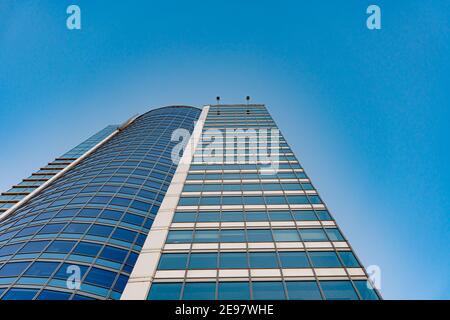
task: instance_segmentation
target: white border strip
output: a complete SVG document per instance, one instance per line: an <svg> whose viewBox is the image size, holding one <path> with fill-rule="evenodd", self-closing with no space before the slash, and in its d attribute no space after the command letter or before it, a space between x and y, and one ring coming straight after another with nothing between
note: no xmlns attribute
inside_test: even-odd
<svg viewBox="0 0 450 320"><path fill-rule="evenodd" d="M118 128L105 138L90 149L70 164L40 186L17 203L2 214L0 216L0 222L1 222L23 205L53 182L63 175L69 170L78 164L83 160L90 155L119 132L126 128L130 124L135 121L138 115L136 115L128 120Z"/></svg>
<svg viewBox="0 0 450 320"><path fill-rule="evenodd" d="M143 247L120 299L123 300L146 300L150 287L155 276L158 263L163 250L176 207L182 191L190 166L195 149L200 140L204 124L209 110L209 106L204 106L190 139L162 203L149 232Z"/></svg>

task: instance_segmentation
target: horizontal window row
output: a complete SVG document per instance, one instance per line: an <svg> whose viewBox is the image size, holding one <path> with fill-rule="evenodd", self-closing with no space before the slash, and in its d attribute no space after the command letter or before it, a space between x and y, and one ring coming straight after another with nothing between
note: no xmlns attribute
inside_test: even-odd
<svg viewBox="0 0 450 320"><path fill-rule="evenodd" d="M47 290L42 290L38 295L36 294L40 291L36 289L11 288L1 297L3 291L7 291L4 289L0 289L0 299L3 300L70 300L68 299L75 300L93 300L92 298L85 296L79 294L72 296L72 293L65 292L61 291Z"/></svg>
<svg viewBox="0 0 450 320"><path fill-rule="evenodd" d="M220 212L216 211L184 212L175 212L172 222L179 223L206 222L240 222L249 221L247 222L256 221L312 221L323 220L328 221L332 219L328 211L324 210L313 211L311 210L304 210L300 211L271 211L267 212L263 211L249 211L245 212L239 211L224 211Z"/></svg>
<svg viewBox="0 0 450 320"><path fill-rule="evenodd" d="M40 277L67 280L73 273L73 264L54 262L47 262L37 261L32 263L28 262L19 262L9 263L0 268L0 277ZM119 291L122 291L126 282L121 281L118 287L113 287L114 281L118 273L95 267L89 267L82 265L74 265L80 269L81 283L84 284L89 284L106 288L112 288ZM129 276L121 275L119 276L128 279Z"/></svg>
<svg viewBox="0 0 450 320"><path fill-rule="evenodd" d="M303 179L308 178L304 172L294 172L290 173L284 172L278 172L277 174L275 170L275 174L270 174L263 172L259 173L229 173L217 174L219 173L211 174L208 173L204 174L188 174L186 181L193 180L239 180L262 179Z"/></svg>
<svg viewBox="0 0 450 320"><path fill-rule="evenodd" d="M44 240L42 241L32 241L24 243L19 243L3 246L0 250L0 257L5 256L11 256L15 254L43 253L41 254L49 253L83 255L84 256L97 257L133 267L137 258L137 254L128 250L118 248L106 245L106 246L99 244L90 242L82 241L81 242L61 240L56 240L52 242L48 240Z"/></svg>
<svg viewBox="0 0 450 320"><path fill-rule="evenodd" d="M16 239L22 237L30 237L34 235L54 235L61 234L63 237L65 233L70 235L79 234L83 236L89 235L106 238L110 237L113 239L130 243L134 242L138 233L127 229L98 224L84 223L52 223L50 224L23 228L21 231L13 231L5 233L0 236L0 241L12 238L13 237ZM141 242L140 238L138 242Z"/></svg>
<svg viewBox="0 0 450 320"><path fill-rule="evenodd" d="M275 196L223 196L216 196L188 197L181 197L177 206L188 206L221 205L274 205L289 204L293 205L300 204L322 204L321 200L319 196L301 196L297 195Z"/></svg>
<svg viewBox="0 0 450 320"><path fill-rule="evenodd" d="M303 229L233 229L211 230L170 230L167 239L167 243L203 243L232 242L242 243L249 242L288 242L311 241L344 241L343 237L337 228L307 228Z"/></svg>
<svg viewBox="0 0 450 320"><path fill-rule="evenodd" d="M223 184L184 184L183 192L222 191L277 191L308 190L314 190L313 186L309 183L250 183L242 184L227 183Z"/></svg>
<svg viewBox="0 0 450 320"><path fill-rule="evenodd" d="M254 170L267 169L267 164L196 164L192 163L190 167L190 171L205 170ZM301 169L300 163L278 163L278 169Z"/></svg>
<svg viewBox="0 0 450 320"><path fill-rule="evenodd" d="M378 296L367 281L353 281L353 286L351 281L319 281L319 283L312 281L296 281L274 282L217 282L199 282L177 283L152 283L147 300L213 300L217 299L224 300L275 300L279 299L302 300L320 300L324 299L331 300L378 300Z"/></svg>
<svg viewBox="0 0 450 320"><path fill-rule="evenodd" d="M300 251L296 252L292 251L281 252L234 252L208 253L166 253L161 255L158 267L159 270L175 270L198 269L254 269L261 268L265 269L280 268L330 268L353 267L360 267L359 263L351 251L312 251L308 252Z"/></svg>

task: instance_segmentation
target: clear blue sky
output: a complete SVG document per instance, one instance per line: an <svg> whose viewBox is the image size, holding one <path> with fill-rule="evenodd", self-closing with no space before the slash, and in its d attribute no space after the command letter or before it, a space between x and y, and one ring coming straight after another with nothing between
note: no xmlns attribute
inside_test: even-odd
<svg viewBox="0 0 450 320"><path fill-rule="evenodd" d="M382 294L389 299L417 299L450 298L449 216L450 170L450 1L384 1L379 0L313 1L104 1L82 0L61 1L22 1L2 0L0 4L0 133L2 150L0 160L0 190L4 190L108 124L120 123L136 113L145 112L150 108L172 104L200 105L213 103L216 95L221 95L224 103L243 103L245 95L252 95L253 102L266 104L343 230L365 265L378 264L382 270ZM370 31L365 27L367 5L377 3L382 9L382 30ZM66 30L66 9L69 4L79 4L82 12L82 31Z"/></svg>

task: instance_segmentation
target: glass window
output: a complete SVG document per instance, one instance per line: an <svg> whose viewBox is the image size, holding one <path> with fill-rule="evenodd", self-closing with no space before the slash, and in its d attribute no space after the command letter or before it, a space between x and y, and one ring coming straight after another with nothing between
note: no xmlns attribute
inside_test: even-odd
<svg viewBox="0 0 450 320"><path fill-rule="evenodd" d="M195 242L199 242L203 243L210 242L218 242L219 235L217 230L197 230L196 232L195 230L194 241Z"/></svg>
<svg viewBox="0 0 450 320"><path fill-rule="evenodd" d="M216 212L199 212L198 217L198 222L216 222L220 221L220 213Z"/></svg>
<svg viewBox="0 0 450 320"><path fill-rule="evenodd" d="M240 230L236 229L237 230L221 230L221 236L220 241L223 242L246 242L244 230Z"/></svg>
<svg viewBox="0 0 450 320"><path fill-rule="evenodd" d="M100 225L94 224L89 230L87 234L92 235L104 237L109 237L113 229L113 227L104 225Z"/></svg>
<svg viewBox="0 0 450 320"><path fill-rule="evenodd" d="M280 242L300 241L300 238L298 234L297 229L285 229L287 230L279 229L274 229L273 232L275 241Z"/></svg>
<svg viewBox="0 0 450 320"><path fill-rule="evenodd" d="M310 268L309 263L305 252L279 252L282 268Z"/></svg>
<svg viewBox="0 0 450 320"><path fill-rule="evenodd" d="M221 220L224 222L243 222L244 220L244 214L241 212L228 212L224 211L226 212L222 212Z"/></svg>
<svg viewBox="0 0 450 320"><path fill-rule="evenodd" d="M253 294L253 299L258 300L276 300L285 299L285 295L283 286L281 282L252 282Z"/></svg>
<svg viewBox="0 0 450 320"><path fill-rule="evenodd" d="M39 295L37 298L37 300L67 300L69 299L71 295L70 293L53 291L47 290L43 290Z"/></svg>
<svg viewBox="0 0 450 320"><path fill-rule="evenodd" d="M0 251L0 256L3 256L15 253L23 244L24 243L20 243L18 244L8 245L1 248Z"/></svg>
<svg viewBox="0 0 450 320"><path fill-rule="evenodd" d="M10 289L2 298L2 300L31 300L36 294L38 290L24 289Z"/></svg>
<svg viewBox="0 0 450 320"><path fill-rule="evenodd" d="M246 217L247 221L268 221L268 216L266 212L246 212Z"/></svg>
<svg viewBox="0 0 450 320"><path fill-rule="evenodd" d="M276 254L275 252L251 252L250 254L249 252L250 260L250 267L253 268L278 268L278 264Z"/></svg>
<svg viewBox="0 0 450 320"><path fill-rule="evenodd" d="M354 281L354 283L360 295L362 300L379 300L378 296L369 281L360 280L358 281Z"/></svg>
<svg viewBox="0 0 450 320"><path fill-rule="evenodd" d="M109 289L111 287L116 275L116 273L109 271L93 267L89 272L84 281L85 282L104 287Z"/></svg>
<svg viewBox="0 0 450 320"><path fill-rule="evenodd" d="M316 213L319 219L322 220L327 220L325 221L333 220L331 216L328 212L329 211L316 211Z"/></svg>
<svg viewBox="0 0 450 320"><path fill-rule="evenodd" d="M73 247L75 243L76 242L66 241L60 241L56 240L55 242L54 240L46 250L46 252L61 253L68 253Z"/></svg>
<svg viewBox="0 0 450 320"><path fill-rule="evenodd" d="M312 221L317 220L316 214L312 211L306 210L308 211L294 211L293 213L295 220L302 221Z"/></svg>
<svg viewBox="0 0 450 320"><path fill-rule="evenodd" d="M290 281L286 283L288 294L290 300L322 300L320 292L316 282L310 281Z"/></svg>
<svg viewBox="0 0 450 320"><path fill-rule="evenodd" d="M328 236L331 241L343 241L344 239L342 235L337 228L326 228L325 230Z"/></svg>
<svg viewBox="0 0 450 320"><path fill-rule="evenodd" d="M247 282L220 282L218 288L218 299L225 300L249 300L250 296L249 283Z"/></svg>
<svg viewBox="0 0 450 320"><path fill-rule="evenodd" d="M29 242L18 252L21 253L25 253L40 252L47 246L50 241L31 241L33 242Z"/></svg>
<svg viewBox="0 0 450 320"><path fill-rule="evenodd" d="M290 212L288 211L275 211L273 212L269 211L270 219L273 221L290 221L292 220L292 216Z"/></svg>
<svg viewBox="0 0 450 320"><path fill-rule="evenodd" d="M64 228L66 224L47 224L37 233L40 234L45 234L58 233Z"/></svg>
<svg viewBox="0 0 450 320"><path fill-rule="evenodd" d="M55 262L34 262L28 269L25 273L26 276L32 276L47 277L51 276L56 269L59 265L59 263Z"/></svg>
<svg viewBox="0 0 450 320"><path fill-rule="evenodd" d="M71 223L65 228L64 233L84 233L87 229L89 226L89 224L75 223Z"/></svg>
<svg viewBox="0 0 450 320"><path fill-rule="evenodd" d="M18 262L14 263L8 263L4 265L3 266L0 270L0 277L11 277L20 275L28 266L31 262Z"/></svg>
<svg viewBox="0 0 450 320"><path fill-rule="evenodd" d="M169 231L167 241L167 243L185 243L190 242L192 241L192 237L193 231L190 231L179 230L175 231Z"/></svg>
<svg viewBox="0 0 450 320"><path fill-rule="evenodd" d="M309 252L310 257L313 265L313 267L320 268L326 268L341 267L341 264L335 252L328 251L324 252L318 252L320 251L316 252Z"/></svg>
<svg viewBox="0 0 450 320"><path fill-rule="evenodd" d="M320 285L327 300L358 300L357 295L350 281L320 281Z"/></svg>
<svg viewBox="0 0 450 320"><path fill-rule="evenodd" d="M180 206L194 206L198 205L199 201L199 198L189 197L181 197L178 204Z"/></svg>
<svg viewBox="0 0 450 320"><path fill-rule="evenodd" d="M271 231L267 229L248 229L247 232L248 241L251 242L272 242L273 240Z"/></svg>
<svg viewBox="0 0 450 320"><path fill-rule="evenodd" d="M85 242L80 242L72 253L77 254L92 256L96 256L101 248L103 246L98 244Z"/></svg>
<svg viewBox="0 0 450 320"><path fill-rule="evenodd" d="M103 250L99 256L101 258L111 260L116 262L123 263L125 260L128 253L128 251L121 249L108 246L106 246Z"/></svg>
<svg viewBox="0 0 450 320"><path fill-rule="evenodd" d="M215 282L207 283L195 283L191 282L193 283L186 283L184 288L183 299L186 300L214 300L215 298L215 294L216 284Z"/></svg>
<svg viewBox="0 0 450 320"><path fill-rule="evenodd" d="M114 233L113 232L112 238L125 241L128 242L133 242L135 238L137 233L132 231L120 228L117 228Z"/></svg>
<svg viewBox="0 0 450 320"><path fill-rule="evenodd" d="M168 270L185 269L186 267L188 254L184 253L181 253L177 254L162 254L159 263L158 269L163 270Z"/></svg>
<svg viewBox="0 0 450 320"><path fill-rule="evenodd" d="M327 241L328 239L323 229L299 229L300 234L303 241Z"/></svg>
<svg viewBox="0 0 450 320"><path fill-rule="evenodd" d="M153 283L150 290L149 294L147 298L149 300L179 300L181 291L182 283Z"/></svg>
<svg viewBox="0 0 450 320"><path fill-rule="evenodd" d="M358 267L360 266L355 256L354 255L351 251L338 251L338 253L343 262L344 266L347 267Z"/></svg>
<svg viewBox="0 0 450 320"><path fill-rule="evenodd" d="M196 213L194 212L176 212L174 216L173 222L179 223L186 222L195 222L196 218Z"/></svg>
<svg viewBox="0 0 450 320"><path fill-rule="evenodd" d="M233 268L241 269L248 268L248 264L247 255L245 252L223 252L225 253L220 253L220 268L223 269L235 269Z"/></svg>
<svg viewBox="0 0 450 320"><path fill-rule="evenodd" d="M216 269L217 267L217 253L191 253L189 260L189 269Z"/></svg>
<svg viewBox="0 0 450 320"><path fill-rule="evenodd" d="M283 196L265 196L266 202L268 205L285 204L286 204L286 198Z"/></svg>

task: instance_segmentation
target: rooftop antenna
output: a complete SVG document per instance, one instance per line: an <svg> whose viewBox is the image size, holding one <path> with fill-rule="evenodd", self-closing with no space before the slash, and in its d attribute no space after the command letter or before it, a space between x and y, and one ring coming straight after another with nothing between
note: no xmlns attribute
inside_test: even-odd
<svg viewBox="0 0 450 320"><path fill-rule="evenodd" d="M246 101L248 106L250 100L250 96L246 96Z"/></svg>
<svg viewBox="0 0 450 320"><path fill-rule="evenodd" d="M220 96L218 96L216 98L218 106L220 103Z"/></svg>

